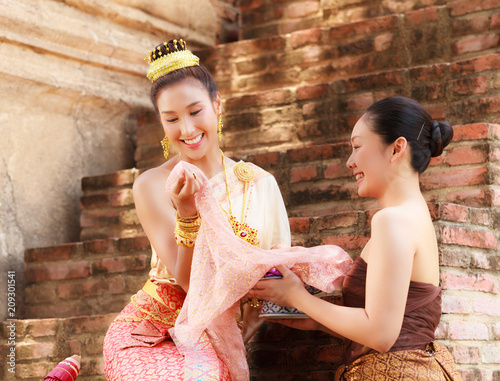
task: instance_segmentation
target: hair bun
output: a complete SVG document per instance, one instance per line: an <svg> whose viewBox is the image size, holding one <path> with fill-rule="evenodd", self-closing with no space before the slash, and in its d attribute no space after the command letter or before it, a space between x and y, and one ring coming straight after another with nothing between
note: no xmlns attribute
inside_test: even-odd
<svg viewBox="0 0 500 381"><path fill-rule="evenodd" d="M449 144L453 137L453 129L450 123L446 121L437 121L433 120L432 123L431 139L430 143L431 149L431 157L436 157L441 155L445 147Z"/></svg>

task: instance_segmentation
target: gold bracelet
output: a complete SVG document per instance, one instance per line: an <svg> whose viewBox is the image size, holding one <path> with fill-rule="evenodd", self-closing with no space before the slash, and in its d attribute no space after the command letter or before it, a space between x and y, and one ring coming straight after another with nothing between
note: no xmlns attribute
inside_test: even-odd
<svg viewBox="0 0 500 381"><path fill-rule="evenodd" d="M174 232L174 237L178 246L182 246L193 247L201 224L201 219L198 212L195 216L184 217L180 217L176 211L176 226Z"/></svg>

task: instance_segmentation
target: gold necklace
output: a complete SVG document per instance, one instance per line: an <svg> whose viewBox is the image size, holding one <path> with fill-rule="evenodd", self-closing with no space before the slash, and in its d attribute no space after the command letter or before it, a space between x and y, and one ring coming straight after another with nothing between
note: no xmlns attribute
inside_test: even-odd
<svg viewBox="0 0 500 381"><path fill-rule="evenodd" d="M259 245L257 234L259 232L245 223L246 217L245 208L250 206L250 196L247 201L247 195L249 183L253 180L255 173L249 164L242 162L235 165L234 172L238 179L244 182L244 190L241 221L240 223L232 213L232 208L229 187L226 170L225 157L221 149L221 152L224 171L226 189L229 207L229 213L227 213L221 205L221 207L228 217L231 226L235 235L255 246Z"/></svg>

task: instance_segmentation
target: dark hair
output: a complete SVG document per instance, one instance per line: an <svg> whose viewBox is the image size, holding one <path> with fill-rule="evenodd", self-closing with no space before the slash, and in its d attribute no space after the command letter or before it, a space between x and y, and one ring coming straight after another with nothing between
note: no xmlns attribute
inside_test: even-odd
<svg viewBox="0 0 500 381"><path fill-rule="evenodd" d="M424 172L429 164L431 157L435 157L440 156L453 137L453 130L451 125L446 121L433 121L430 115L421 104L414 100L400 96L396 96L383 99L375 103L367 109L365 114L370 122L369 125L372 130L379 135L386 144L390 144L400 137L405 137L409 144L411 155L411 162L413 169L419 173Z"/></svg>
<svg viewBox="0 0 500 381"><path fill-rule="evenodd" d="M189 67L181 68L171 72L159 78L151 85L150 98L153 104L155 111L158 117L159 111L157 105L157 97L160 90L180 82L188 78L193 78L199 81L207 91L212 102L216 99L218 90L217 84L212 76L206 68L202 66L191 66ZM151 62L171 52L187 50L185 44L178 41L174 45L174 40L170 40L167 44L159 44L150 54L150 58ZM157 52L161 50L161 55Z"/></svg>

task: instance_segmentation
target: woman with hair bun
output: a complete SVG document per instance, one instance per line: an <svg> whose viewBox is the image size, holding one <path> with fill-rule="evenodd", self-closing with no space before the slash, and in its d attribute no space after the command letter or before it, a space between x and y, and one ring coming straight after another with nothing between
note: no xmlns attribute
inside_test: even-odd
<svg viewBox="0 0 500 381"><path fill-rule="evenodd" d="M141 174L133 184L133 193L137 215L152 247L151 269L148 281L112 323L105 338L103 355L105 378L112 381L197 380L235 380L234 371L249 372L244 355L244 341L250 338L263 321L258 318L259 308L257 301L242 302L240 315L240 308L227 322L240 334L238 338L219 337L207 329L196 344L196 351L188 358L182 345L177 346L170 333L184 304L187 291L203 280L191 279L192 259L201 220L194 195L202 188L202 178L206 177L214 198L215 207L224 211L223 216L236 236L254 246L267 250L276 247L290 247L290 229L286 210L277 182L272 175L255 165L241 161L237 163L224 155L219 147L222 131L222 101L215 81L206 68L200 66L198 57L188 50L183 40L171 40L156 47L149 55L149 70L147 75L151 82L151 100L166 137L161 141L166 162ZM234 344L235 351L243 352L239 359L235 359L217 350L222 342ZM175 168L183 168L181 172L174 172L173 186L166 190L166 184ZM180 154L169 158L168 150L173 145ZM236 318L240 324L241 334L238 330ZM211 290L214 295L220 290Z"/></svg>
<svg viewBox="0 0 500 381"><path fill-rule="evenodd" d="M441 290L439 286L439 256L436 235L427 204L419 188L419 174L425 171L432 157L439 156L452 139L454 131L448 122L433 121L427 111L416 101L402 97L390 97L374 103L355 124L351 135L352 153L347 162L347 167L353 171L360 197L375 197L382 208L373 217L371 223L371 236L360 256L356 258L343 283L343 306L331 304L308 293L300 279L283 265L277 267L284 277L279 280L269 280L258 282L249 295L301 310L311 318L306 320L282 320L278 322L298 329L321 330L345 339L345 365L336 371L336 380L461 380L451 355L443 345L436 343L434 333L441 318Z"/></svg>

